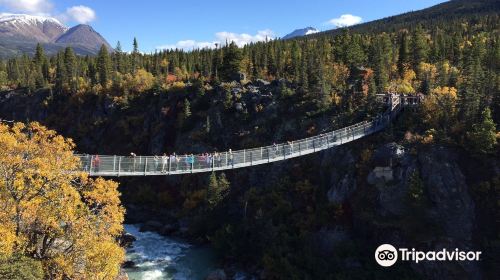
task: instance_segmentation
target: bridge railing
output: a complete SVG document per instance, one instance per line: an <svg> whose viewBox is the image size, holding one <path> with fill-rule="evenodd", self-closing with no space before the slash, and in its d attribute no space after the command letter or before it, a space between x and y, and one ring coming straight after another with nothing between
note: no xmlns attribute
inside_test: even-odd
<svg viewBox="0 0 500 280"><path fill-rule="evenodd" d="M285 159L315 152L348 142L372 133L381 129L390 121L390 114L385 114L372 121L365 121L340 129L300 140L243 150L222 152L214 154L183 155L169 156L115 156L93 155L79 155L82 163L82 170L93 175L110 176L175 174L184 173L204 172L212 170L221 170L261 164Z"/></svg>

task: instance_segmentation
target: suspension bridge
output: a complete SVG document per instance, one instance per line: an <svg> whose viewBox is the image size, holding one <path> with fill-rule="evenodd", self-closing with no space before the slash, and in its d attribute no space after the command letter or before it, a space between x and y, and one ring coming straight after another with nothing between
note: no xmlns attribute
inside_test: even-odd
<svg viewBox="0 0 500 280"><path fill-rule="evenodd" d="M369 121L363 121L350 126L304 139L250 149L223 152L217 153L189 155L139 156L95 155L79 155L81 162L81 171L85 172L92 176L112 177L123 176L155 176L209 172L241 168L281 161L303 156L318 152L348 143L375 133L387 127L400 111L403 106L412 106L420 103L422 96L410 96L390 93L390 94L377 95L377 100L388 105L387 110L381 115Z"/></svg>

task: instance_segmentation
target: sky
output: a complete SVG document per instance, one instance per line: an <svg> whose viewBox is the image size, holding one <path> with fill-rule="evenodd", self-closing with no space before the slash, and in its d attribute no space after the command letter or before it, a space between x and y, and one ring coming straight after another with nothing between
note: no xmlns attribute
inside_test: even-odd
<svg viewBox="0 0 500 280"><path fill-rule="evenodd" d="M234 41L240 46L246 43L284 36L296 29L310 26L322 31L374 20L410 11L422 9L446 1L442 0L420 0L416 1L402 0L255 0L248 1L228 0L203 1L199 0L83 0L0 0L0 13L20 13L55 17L67 26L73 26L80 23L90 24L114 46L120 40L123 50L130 52L134 36L138 39L140 51L148 53L162 48L183 48L188 50L193 48L212 47L217 42Z"/></svg>

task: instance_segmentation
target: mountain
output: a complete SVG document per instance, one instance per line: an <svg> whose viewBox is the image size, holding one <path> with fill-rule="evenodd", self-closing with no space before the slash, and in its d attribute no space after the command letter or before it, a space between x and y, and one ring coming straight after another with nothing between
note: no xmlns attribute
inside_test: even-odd
<svg viewBox="0 0 500 280"><path fill-rule="evenodd" d="M315 28L311 27L307 27L302 29L297 29L290 33L284 36L282 39L289 39L297 37L301 37L307 35L314 34L319 32L320 31Z"/></svg>
<svg viewBox="0 0 500 280"><path fill-rule="evenodd" d="M57 38L56 43L61 44L81 47L96 51L97 52L103 44L109 49L107 50L112 50L112 48L106 40L97 32L89 25L80 24L71 28Z"/></svg>
<svg viewBox="0 0 500 280"><path fill-rule="evenodd" d="M35 16L21 14L0 13L0 58L12 57L26 53L29 55L33 54L37 43L41 43L48 54L54 54L59 50L68 46L72 46L76 53L83 55L92 55L97 53L101 45L104 44L111 50L111 48L105 39L91 27L87 25L78 25L69 29L56 19L51 17Z"/></svg>
<svg viewBox="0 0 500 280"><path fill-rule="evenodd" d="M389 32L397 30L412 28L418 25L433 27L440 26L446 26L455 21L466 21L474 22L478 19L487 16L497 17L500 10L500 0L452 0L424 9L405 13L344 28L340 28L321 32L314 34L314 37L326 35L336 35L347 29L357 32L370 33L374 33Z"/></svg>
<svg viewBox="0 0 500 280"><path fill-rule="evenodd" d="M2 13L0 16L0 32L2 39L11 38L19 39L44 43L51 42L57 38L68 29L56 19L48 17L33 16L22 14L12 14Z"/></svg>

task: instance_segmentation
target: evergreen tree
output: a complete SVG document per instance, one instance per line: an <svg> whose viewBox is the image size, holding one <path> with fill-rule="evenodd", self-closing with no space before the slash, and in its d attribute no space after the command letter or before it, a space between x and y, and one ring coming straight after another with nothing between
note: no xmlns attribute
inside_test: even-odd
<svg viewBox="0 0 500 280"><path fill-rule="evenodd" d="M37 66L41 67L44 60L46 59L43 47L42 46L40 43L37 43L35 52L34 61Z"/></svg>
<svg viewBox="0 0 500 280"><path fill-rule="evenodd" d="M218 178L215 173L211 173L209 178L209 182L207 194L207 200L209 208L212 209L219 205L226 196L230 186L230 184L223 172Z"/></svg>
<svg viewBox="0 0 500 280"><path fill-rule="evenodd" d="M426 36L425 32L419 24L413 32L411 43L411 52L413 56L413 68L415 72L419 75L419 64L427 61L429 52L429 45Z"/></svg>
<svg viewBox="0 0 500 280"><path fill-rule="evenodd" d="M408 34L407 32L402 32L400 36L400 40L399 42L400 46L398 56L398 62L397 67L398 65L398 71L401 78L404 76L404 73L410 61L409 45Z"/></svg>
<svg viewBox="0 0 500 280"><path fill-rule="evenodd" d="M35 54L33 61L34 65L34 72L36 83L36 87L41 88L39 87L43 87L46 83L48 76L48 66L46 61L47 61L42 45L39 42L36 47Z"/></svg>
<svg viewBox="0 0 500 280"><path fill-rule="evenodd" d="M493 120L491 114L491 110L487 107L482 113L482 119L480 123L474 124L472 130L467 135L469 141L468 144L470 149L474 152L480 154L484 154L489 153L493 151L497 143L496 134L496 125Z"/></svg>
<svg viewBox="0 0 500 280"><path fill-rule="evenodd" d="M56 60L56 69L55 84L55 88L56 92L60 93L63 92L66 73L63 55L62 53L58 53Z"/></svg>
<svg viewBox="0 0 500 280"><path fill-rule="evenodd" d="M103 44L100 49L97 59L97 68L99 75L99 82L103 88L107 88L107 84L110 79L110 60L109 53L105 45Z"/></svg>
<svg viewBox="0 0 500 280"><path fill-rule="evenodd" d="M389 79L389 74L391 65L392 53L392 45L390 39L388 35L384 33L384 34L377 36L374 40L371 53L373 66L375 71L375 81L378 93L384 93L387 87Z"/></svg>
<svg viewBox="0 0 500 280"><path fill-rule="evenodd" d="M242 52L240 48L233 42L223 48L223 61L221 67L221 78L226 81L231 81L234 76L237 73L241 70Z"/></svg>
<svg viewBox="0 0 500 280"><path fill-rule="evenodd" d="M138 42L136 38L137 37L134 37L133 42L132 63L132 73L135 73L139 67L139 51Z"/></svg>

